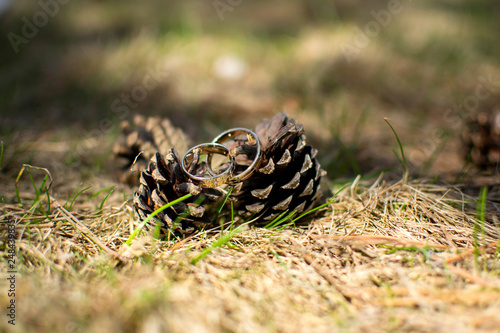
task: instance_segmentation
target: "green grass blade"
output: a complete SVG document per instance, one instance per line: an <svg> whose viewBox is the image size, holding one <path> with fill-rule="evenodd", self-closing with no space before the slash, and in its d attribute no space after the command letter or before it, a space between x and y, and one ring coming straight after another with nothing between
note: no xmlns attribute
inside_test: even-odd
<svg viewBox="0 0 500 333"><path fill-rule="evenodd" d="M282 224L277 230L276 228L276 232L280 232L282 230L295 223L296 220L291 218L297 213L295 210L291 213L285 218L280 223L280 224L284 222L289 219L290 221L287 223Z"/></svg>
<svg viewBox="0 0 500 333"><path fill-rule="evenodd" d="M100 212L102 210L105 203L109 197L114 191L113 190L116 186L117 185L113 185L102 189L91 195L90 195L89 199L91 199L95 197L104 192L109 191L104 198L99 207Z"/></svg>
<svg viewBox="0 0 500 333"><path fill-rule="evenodd" d="M231 193L232 193L233 187L230 187L223 199L223 200L217 211L216 215L214 219L214 222L217 222L219 218L219 216L222 211L222 210L226 203ZM222 224L221 226L221 233L222 231Z"/></svg>
<svg viewBox="0 0 500 333"><path fill-rule="evenodd" d="M479 203L478 207L477 216L478 220L482 222L483 224L485 221L485 217L486 201L487 191L487 187L482 187L480 192L479 199L478 203Z"/></svg>
<svg viewBox="0 0 500 333"><path fill-rule="evenodd" d="M400 150L402 162L401 162L405 172L408 170L407 162L404 154L404 150L401 142L395 130L389 121L389 118L384 118L384 120L388 125L391 129L397 140Z"/></svg>
<svg viewBox="0 0 500 333"><path fill-rule="evenodd" d="M71 194L68 198L68 199L63 205L66 209L67 205L73 196L75 196L77 192L83 184L83 183L80 182L78 186L76 188Z"/></svg>
<svg viewBox="0 0 500 333"><path fill-rule="evenodd" d="M117 185L114 185L107 187L98 191L95 193L91 195L90 195L89 199L91 199L106 191L114 189L116 186Z"/></svg>
<svg viewBox="0 0 500 333"><path fill-rule="evenodd" d="M46 175L43 180L42 183L39 188L37 192L40 194L42 194L42 192L46 189L45 186L46 183L48 179L48 175Z"/></svg>
<svg viewBox="0 0 500 333"><path fill-rule="evenodd" d="M308 215L318 210L331 204L335 199L336 198L332 198L332 199L325 203L310 210L300 215L294 219L293 218L293 222L295 222Z"/></svg>
<svg viewBox="0 0 500 333"><path fill-rule="evenodd" d="M271 250L271 252L276 259L277 259L280 264L285 270L285 271L289 271L289 269L287 265L282 259L280 255L275 251L273 250Z"/></svg>
<svg viewBox="0 0 500 333"><path fill-rule="evenodd" d="M305 212L297 217L292 219L293 216L297 213L295 210L289 213L287 209L283 212L264 227L264 228L268 229L272 229L280 225L282 226L276 231L279 231L285 228L299 220L304 217L318 210L331 204L335 199L338 194L349 185L345 185L335 193L329 201L319 206ZM290 221L283 225L282 225L285 221ZM288 213L288 215L284 215Z"/></svg>
<svg viewBox="0 0 500 333"><path fill-rule="evenodd" d="M270 229L277 224L277 223L288 211L288 209L284 211L278 216L270 222L265 226L263 228Z"/></svg>
<svg viewBox="0 0 500 333"><path fill-rule="evenodd" d="M161 221L157 220L157 224L156 222L155 227L153 233L153 239L158 239L160 235L161 229ZM169 237L168 237L168 241L170 240ZM170 235L166 235L168 236Z"/></svg>
<svg viewBox="0 0 500 333"><path fill-rule="evenodd" d="M87 190L91 188L92 186L93 185L89 185L89 186L76 193L76 194L70 204L69 207L65 207L69 212L72 208L76 200L81 194L82 193Z"/></svg>
<svg viewBox="0 0 500 333"><path fill-rule="evenodd" d="M50 214L51 210L51 198L49 193L49 189L45 188L46 195L47 201L47 212L46 216L50 221L51 219L48 214Z"/></svg>
<svg viewBox="0 0 500 333"><path fill-rule="evenodd" d="M278 229L278 231L283 229L284 227L294 223L294 220L292 220L292 217L298 212L294 210L278 221L271 227L271 229L281 225L281 228ZM282 224L286 222L286 221L290 221L283 226Z"/></svg>
<svg viewBox="0 0 500 333"><path fill-rule="evenodd" d="M434 185L432 184L436 183L440 176L439 174L435 176L429 184L430 185Z"/></svg>
<svg viewBox="0 0 500 333"><path fill-rule="evenodd" d="M136 228L127 240L125 244L130 245L133 240L139 233L142 229L151 219L164 210L170 207L191 197L192 195L193 194L188 194L164 205L156 210L152 213L140 224L138 228Z"/></svg>
<svg viewBox="0 0 500 333"><path fill-rule="evenodd" d="M234 220L234 208L232 200L230 203L231 217L231 221L230 230L233 230Z"/></svg>
<svg viewBox="0 0 500 333"><path fill-rule="evenodd" d="M19 205L21 205L22 202L21 201L20 194L17 186L17 182L15 188L16 199L17 199Z"/></svg>
<svg viewBox="0 0 500 333"><path fill-rule="evenodd" d="M48 176L51 180L49 186L49 190L52 184L52 177L48 169L29 165L30 164L23 164L23 165L16 178L15 185L15 189L16 197L19 203L20 204L21 204L21 200L19 191L18 186L18 184L25 170L27 171L31 180L36 194L35 199L35 201L38 201L39 195L40 197L42 187L44 187ZM47 174L46 178L44 180L42 185L39 191L34 180L29 170L29 168L31 168L45 171Z"/></svg>
<svg viewBox="0 0 500 333"><path fill-rule="evenodd" d="M482 186L478 199L476 209L476 218L477 222L474 225L473 235L474 257L475 266L479 268L479 260L480 252L479 248L480 246L479 241L480 233L484 238L485 230L484 228L485 218L486 200L487 188Z"/></svg>
<svg viewBox="0 0 500 333"><path fill-rule="evenodd" d="M48 178L48 176L45 176L40 187L37 192L37 196L40 197L44 191L45 190L49 191L48 190L45 186L46 182ZM43 208L42 204L41 206L40 204L40 209L43 214L46 215L48 215L47 214ZM40 201L41 202L43 199L40 200Z"/></svg>
<svg viewBox="0 0 500 333"><path fill-rule="evenodd" d="M113 190L112 188L107 194L101 203L99 207L99 210L102 211L104 205L107 200L114 191Z"/></svg>
<svg viewBox="0 0 500 333"><path fill-rule="evenodd" d="M34 201L37 201L39 197L39 195L37 187L35 182L32 176L30 171L27 169L28 176L30 179L33 187L35 191L35 197Z"/></svg>
<svg viewBox="0 0 500 333"><path fill-rule="evenodd" d="M332 197L329 201L304 213L300 215L292 221L294 222L316 211L333 203L335 200L338 194L346 188L349 186L347 185L345 185L337 191Z"/></svg>
<svg viewBox="0 0 500 333"><path fill-rule="evenodd" d="M178 216L177 217L173 223L173 225L174 227L181 222L182 219L187 216L190 212L189 208L188 210L187 208L183 213ZM196 205L200 205L203 201L205 198L205 196L201 194L200 195L196 200L194 203Z"/></svg>
<svg viewBox="0 0 500 333"><path fill-rule="evenodd" d="M1 169L3 159L4 151L4 144L3 140L0 144L0 171Z"/></svg>
<svg viewBox="0 0 500 333"><path fill-rule="evenodd" d="M243 231L243 228L240 226L233 230L232 230L218 238L217 240L208 247L204 249L201 253L190 261L190 263L194 265L195 264L209 254L216 248L228 244L232 237L233 237L237 234Z"/></svg>

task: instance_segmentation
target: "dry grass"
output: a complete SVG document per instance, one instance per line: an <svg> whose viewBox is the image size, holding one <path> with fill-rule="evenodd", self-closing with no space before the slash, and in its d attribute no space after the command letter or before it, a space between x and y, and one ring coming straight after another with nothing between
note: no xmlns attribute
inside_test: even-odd
<svg viewBox="0 0 500 333"><path fill-rule="evenodd" d="M473 96L480 77L499 76L498 5L492 1L441 0L402 2L404 9L349 63L340 45L353 42L357 31L374 19L370 11L386 9L388 3L335 0L327 9L321 1L244 1L221 22L210 1L176 3L154 0L139 5L132 1L91 1L70 3L15 55L5 37L5 51L0 53L0 140L6 145L0 164L0 246L4 261L8 219L17 223L17 332L415 332L500 332L499 175L478 179L462 160L458 128L445 117L447 110ZM254 127L260 119L284 110L305 126L309 140L319 151L318 157L329 174L324 187L335 191L347 184L335 201L306 224L274 230L245 226L241 229L205 232L174 242L158 242L143 233L128 246L124 244L138 224L129 203L133 190L113 179L116 166L108 159L121 120L111 107L113 101L141 84L150 67L169 74L130 113L168 117L198 143L230 127ZM388 116L402 141L412 176L401 178L392 173L379 179L353 178L399 165L391 150L399 150L394 136L383 120ZM14 2L13 10L4 14L0 33L22 32L23 16L31 18L39 5ZM213 70L217 59L230 54L243 62L248 70L236 81L223 79ZM45 170L26 169L16 184L16 178L24 162L48 168L54 178L48 201L45 191L37 195L28 173L39 191ZM476 111L497 109L500 91L496 83L490 97L481 101ZM113 122L113 128L87 140L103 120ZM0 305L8 303L7 282L2 274L0 285ZM436 174L453 185L429 182ZM12 330L2 314L0 332ZM489 184L485 200L478 194L482 184ZM74 190L93 186L75 197ZM464 124L469 114L461 114L459 121Z"/></svg>
<svg viewBox="0 0 500 333"><path fill-rule="evenodd" d="M253 332L257 331L300 332L362 331L463 332L473 331L496 332L500 324L500 285L498 201L486 200L485 221L476 219L478 199L464 194L458 188L406 180L388 183L381 178L366 182L354 181L336 197L334 203L307 224L277 231L248 226L232 230L203 232L182 240L159 242L146 235L138 236L129 247L124 243L138 223L131 212L129 205L112 196L101 212L98 208L101 203L82 192L71 209L65 209L62 201L50 195L50 211L46 197L33 209L33 191L20 191L21 203L2 203L2 221L13 220L17 222L19 271L18 331L35 332L163 332ZM5 199L15 197L15 192L4 192ZM2 241L6 236L5 223L2 227ZM217 243L225 235L229 241ZM20 187L27 179L21 176Z"/></svg>

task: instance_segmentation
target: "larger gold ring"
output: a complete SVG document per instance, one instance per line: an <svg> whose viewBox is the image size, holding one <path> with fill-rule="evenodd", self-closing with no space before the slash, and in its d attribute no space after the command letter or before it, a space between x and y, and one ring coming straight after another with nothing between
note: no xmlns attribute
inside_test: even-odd
<svg viewBox="0 0 500 333"><path fill-rule="evenodd" d="M249 178L253 173L260 165L261 161L261 146L260 141L256 133L250 130L243 128L234 128L226 131L222 133L213 140L212 143L217 144L221 144L226 141L234 138L240 135L246 135L246 140L251 145L256 145L255 156L250 165L243 171L237 174L233 174L229 181L231 183L237 183L245 180ZM207 160L208 168L209 173L212 174L211 165L211 155L208 155ZM238 153L236 148L231 149L230 156L235 157ZM245 153L240 153L241 154L247 154Z"/></svg>
<svg viewBox="0 0 500 333"><path fill-rule="evenodd" d="M204 188L211 188L219 186L226 183L232 174L232 170L234 167L234 157L230 155L230 150L224 145L216 143L205 143L196 146L187 151L182 159L181 166L183 170L188 176L194 184ZM230 163L228 167L223 172L216 174L212 171L210 165L213 154L218 154L229 157ZM195 159L198 160L201 155L207 155L207 167L211 175L195 175L189 172L188 170L192 165ZM190 165L186 167L186 163L190 163Z"/></svg>

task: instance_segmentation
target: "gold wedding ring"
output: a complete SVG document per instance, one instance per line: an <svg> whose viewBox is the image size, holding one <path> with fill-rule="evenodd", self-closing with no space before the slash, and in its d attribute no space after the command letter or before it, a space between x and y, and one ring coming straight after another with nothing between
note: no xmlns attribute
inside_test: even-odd
<svg viewBox="0 0 500 333"><path fill-rule="evenodd" d="M260 141L256 133L250 130L243 128L234 128L226 131L222 133L211 142L215 144L220 144L241 135L246 135L246 141L250 145L256 145L255 156L250 165L243 171L237 174L233 174L229 180L229 183L237 183L248 179L259 166L261 162L261 146ZM211 162L212 156L208 154L207 160L208 172L212 175L214 175L211 169ZM233 162L238 148L232 148L229 155L233 158ZM236 143L239 140L235 140ZM239 154L245 154L244 152Z"/></svg>
<svg viewBox="0 0 500 333"><path fill-rule="evenodd" d="M221 144L212 142L213 143L206 143L198 145L192 148L183 156L181 164L182 169L188 176L194 184L204 188L213 188L227 183L232 175L232 171L234 167L234 156L230 156L230 149ZM222 172L216 175L211 168L211 161L213 154L218 154L226 156L230 159L230 165ZM188 170L192 165L196 161L203 155L207 155L207 167L211 175L195 175L189 172ZM186 163L190 163L187 166Z"/></svg>

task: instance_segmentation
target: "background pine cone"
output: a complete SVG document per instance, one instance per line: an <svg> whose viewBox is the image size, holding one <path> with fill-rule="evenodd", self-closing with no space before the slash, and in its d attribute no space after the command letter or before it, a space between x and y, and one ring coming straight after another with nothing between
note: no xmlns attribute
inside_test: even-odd
<svg viewBox="0 0 500 333"><path fill-rule="evenodd" d="M285 113L280 113L270 120L264 120L256 128L256 132L261 142L263 153L260 168L247 180L236 188L241 188L231 194L231 198L234 202L234 206L239 214L245 217L257 218L256 225L266 225L285 210L291 212L295 210L300 213L309 209L316 205L321 196L320 185L321 176L325 174L316 158L317 150L306 144L303 126L293 119L289 119Z"/></svg>
<svg viewBox="0 0 500 333"><path fill-rule="evenodd" d="M161 118L153 116L147 118L141 115L135 115L131 121L123 121L121 124L121 134L113 147L113 151L119 167L118 176L119 180L130 185L137 185L139 178L139 171L145 169L149 162L156 152L167 152L174 146L182 154L188 150L190 140L182 130L176 127L166 118ZM136 172L131 172L132 165Z"/></svg>
<svg viewBox="0 0 500 333"><path fill-rule="evenodd" d="M500 165L500 110L497 110L491 113L481 112L472 114L471 118L463 132L462 136L465 147L465 158L470 161L481 170L489 170L498 172Z"/></svg>

